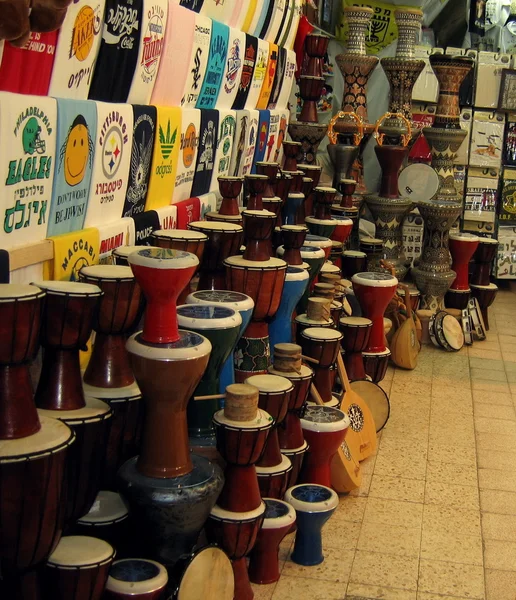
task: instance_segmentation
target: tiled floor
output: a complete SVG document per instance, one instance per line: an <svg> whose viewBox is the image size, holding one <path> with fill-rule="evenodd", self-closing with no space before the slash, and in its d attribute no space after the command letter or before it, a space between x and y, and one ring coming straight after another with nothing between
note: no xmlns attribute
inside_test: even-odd
<svg viewBox="0 0 516 600"><path fill-rule="evenodd" d="M293 543L293 535L288 536L282 546L282 574L279 583L268 586L254 586L256 600L458 600L463 599L516 600L516 292L505 290L500 292L490 312L491 327L487 339L454 355L429 346L422 347L417 368L412 372L390 369L382 385L390 393L391 417L381 436L377 455L363 462L363 487L341 499L338 509L325 527L323 538L325 562L316 567L299 567L288 559Z"/></svg>

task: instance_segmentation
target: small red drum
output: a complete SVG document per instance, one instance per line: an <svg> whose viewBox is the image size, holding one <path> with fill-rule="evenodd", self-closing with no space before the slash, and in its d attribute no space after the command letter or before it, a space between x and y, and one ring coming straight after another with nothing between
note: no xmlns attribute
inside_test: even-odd
<svg viewBox="0 0 516 600"><path fill-rule="evenodd" d="M111 406L113 413L107 446L106 458L101 485L102 489L117 490L116 475L118 470L123 463L139 453L144 412L144 404L139 386L135 383L129 386L116 389L106 388L98 388L84 384L84 389L86 396L102 400Z"/></svg>
<svg viewBox="0 0 516 600"><path fill-rule="evenodd" d="M282 225L281 230L284 252L282 257L290 266L301 266L303 263L300 250L304 243L308 230L305 225Z"/></svg>
<svg viewBox="0 0 516 600"><path fill-rule="evenodd" d="M343 411L326 406L313 406L309 405L306 410L301 422L305 438L310 447L305 457L299 480L304 483L314 483L331 487L331 461L345 438L346 432L350 424L348 416Z"/></svg>
<svg viewBox="0 0 516 600"><path fill-rule="evenodd" d="M158 562L145 559L139 559L129 558L126 559L114 561L109 572L109 576L106 585L106 589L103 598L106 600L158 600L163 597L163 594L168 581L168 574L166 568Z"/></svg>
<svg viewBox="0 0 516 600"><path fill-rule="evenodd" d="M223 410L218 411L213 418L216 432L217 448L227 464L225 471L225 481L223 489L218 499L219 506L225 510L240 512L245 512L258 508L261 503L261 497L256 476L255 463L260 459L273 424L272 417L263 410L258 409L257 417L250 421L234 421L226 417Z"/></svg>
<svg viewBox="0 0 516 600"><path fill-rule="evenodd" d="M79 535L91 536L105 541L112 545L119 553L127 543L128 525L129 512L128 507L122 497L116 492L102 490L97 495L90 511L78 520L73 532Z"/></svg>
<svg viewBox="0 0 516 600"><path fill-rule="evenodd" d="M331 240L339 242L344 245L347 241L351 233L353 226L353 222L351 219L343 217L333 217L333 220L337 222L334 232L331 236Z"/></svg>
<svg viewBox="0 0 516 600"><path fill-rule="evenodd" d="M344 350L344 360L347 373L350 381L365 379L366 375L364 368L362 353L368 345L372 324L372 320L361 317L351 317L342 317L339 322L340 326L340 330L343 334L342 346Z"/></svg>
<svg viewBox="0 0 516 600"><path fill-rule="evenodd" d="M143 341L155 344L176 343L179 339L176 306L178 296L190 281L199 263L195 255L187 252L149 247L140 250L128 257L133 272L145 295L147 303L143 331L141 335Z"/></svg>
<svg viewBox="0 0 516 600"><path fill-rule="evenodd" d="M492 283L486 286L471 285L471 295L477 299L481 310L486 330L489 331L488 309L493 304L498 292L498 286Z"/></svg>
<svg viewBox="0 0 516 600"><path fill-rule="evenodd" d="M111 424L112 410L105 402L92 398L86 398L86 404L84 408L68 411L39 409L39 414L44 417L58 419L70 427L76 435L76 441L70 450L67 463L67 478L66 518L68 523L73 523L88 512L91 508L99 491L102 471L106 461L106 453L109 430Z"/></svg>
<svg viewBox="0 0 516 600"><path fill-rule="evenodd" d="M112 251L112 259L114 264L124 266L129 266L128 257L131 254L145 248L145 246L140 246L132 245L130 246L121 246L117 248Z"/></svg>
<svg viewBox="0 0 516 600"><path fill-rule="evenodd" d="M281 462L277 465L268 467L262 466L257 466L256 469L260 491L262 498L267 497L281 499L284 495L288 485L289 475L292 470L292 465L288 457L284 454L282 454Z"/></svg>
<svg viewBox="0 0 516 600"><path fill-rule="evenodd" d="M257 584L272 584L280 579L279 561L279 548L280 544L295 523L296 515L294 508L286 502L274 499L264 498L266 506L263 524L258 534L255 545L250 555L249 570L249 577L251 582Z"/></svg>
<svg viewBox="0 0 516 600"><path fill-rule="evenodd" d="M342 254L341 262L342 264L342 276L349 279L358 272L364 272L367 266L367 256L365 252L350 250L345 250Z"/></svg>
<svg viewBox="0 0 516 600"><path fill-rule="evenodd" d="M92 354L84 375L84 382L96 387L115 388L128 386L135 382L125 344L127 335L133 332L140 320L143 307L143 295L130 267L114 265L95 265L82 268L79 275L81 281L98 286L103 292L93 327L96 333Z"/></svg>
<svg viewBox="0 0 516 600"><path fill-rule="evenodd" d="M499 244L498 239L484 238L479 238L479 243L476 251L473 257L475 264L473 275L470 282L475 285L485 286L489 285L492 265L497 253Z"/></svg>
<svg viewBox="0 0 516 600"><path fill-rule="evenodd" d="M391 351L387 348L381 352L363 352L362 357L363 355L364 368L367 376L369 376L374 383L380 383L385 377L391 355Z"/></svg>
<svg viewBox="0 0 516 600"><path fill-rule="evenodd" d="M386 350L383 319L385 311L389 303L392 299L396 291L398 284L396 277L386 273L375 273L368 272L364 273L357 273L352 278L353 289L362 309L363 316L370 319L373 323L368 345L366 349L367 353L380 353Z"/></svg>
<svg viewBox="0 0 516 600"><path fill-rule="evenodd" d="M0 421L0 439L14 439L29 436L39 431L40 426L33 398L33 389L29 369L29 362L35 358L39 347L39 335L44 296L45 292L32 285L0 284L0 305L2 317L0 321L0 402L2 419Z"/></svg>
<svg viewBox="0 0 516 600"><path fill-rule="evenodd" d="M60 410L72 410L86 406L82 385L79 351L84 350L90 337L97 308L102 292L96 285L62 281L44 281L36 283L37 287L46 290L41 330L41 342L44 349L42 369L35 397L36 405L41 408Z"/></svg>
<svg viewBox="0 0 516 600"><path fill-rule="evenodd" d="M243 255L244 259L251 261L268 261L271 257L271 238L276 222L276 216L274 212L263 210L245 210L242 212L245 235L245 243L246 247Z"/></svg>
<svg viewBox="0 0 516 600"><path fill-rule="evenodd" d="M333 375L330 369L336 362L343 336L340 332L334 329L316 327L305 329L301 334L301 345L303 349L303 354L320 362L312 366L314 373L314 383L322 399L326 403L332 401Z"/></svg>
<svg viewBox="0 0 516 600"><path fill-rule="evenodd" d="M207 238L200 270L198 290L211 289L226 289L224 262L227 258L239 254L243 239L243 230L242 226L233 222L217 221L196 221L188 224L188 229L206 234Z"/></svg>
<svg viewBox="0 0 516 600"><path fill-rule="evenodd" d="M282 453L290 460L293 469L288 473L287 489L297 484L301 470L305 455L309 447L306 439L301 446L297 448L287 449L282 449Z"/></svg>
<svg viewBox="0 0 516 600"><path fill-rule="evenodd" d="M456 277L450 288L452 290L469 290L469 275L468 271L469 263L479 244L479 238L474 235L466 233L450 233L449 238L449 248L452 259L451 269L456 272Z"/></svg>
<svg viewBox="0 0 516 600"><path fill-rule="evenodd" d="M240 214L238 202L238 199L241 193L244 181L242 177L230 176L219 176L217 179L219 186L219 190L222 200L219 211L219 214L223 216L239 216Z"/></svg>
<svg viewBox="0 0 516 600"><path fill-rule="evenodd" d="M234 598L240 600L252 600L254 596L249 580L246 558L253 548L258 534L262 526L265 512L265 506L263 502L256 510L243 513L232 512L224 510L217 505L214 506L205 526L206 532L209 540L220 545L232 561L235 583Z"/></svg>
<svg viewBox="0 0 516 600"><path fill-rule="evenodd" d="M105 541L96 538L84 536L68 536L62 538L54 551L50 556L42 573L42 586L46 593L46 597L53 600L101 600L109 574L110 567L115 555L113 547Z"/></svg>

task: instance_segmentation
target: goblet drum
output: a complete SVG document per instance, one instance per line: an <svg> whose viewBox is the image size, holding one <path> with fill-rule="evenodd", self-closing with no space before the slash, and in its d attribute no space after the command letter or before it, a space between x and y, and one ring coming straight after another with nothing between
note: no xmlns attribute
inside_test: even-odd
<svg viewBox="0 0 516 600"><path fill-rule="evenodd" d="M473 297L477 299L480 307L486 329L489 330L488 308L493 304L498 292L498 286L492 283L486 286L471 285L471 292Z"/></svg>
<svg viewBox="0 0 516 600"><path fill-rule="evenodd" d="M53 600L101 600L109 574L110 567L115 555L115 551L111 545L102 540L86 536L68 536L63 537L49 558L42 572L42 586L46 591L47 597Z"/></svg>
<svg viewBox="0 0 516 600"><path fill-rule="evenodd" d="M118 554L122 551L127 543L127 531L129 512L128 508L122 497L116 492L101 490L97 495L93 505L89 512L77 520L77 525L73 528L75 534L80 535L91 536L105 541L111 545L116 549Z"/></svg>
<svg viewBox="0 0 516 600"><path fill-rule="evenodd" d="M143 331L140 335L143 342L153 344L164 344L177 342L180 338L178 332L176 302L179 295L191 279L199 263L197 257L190 253L180 251L149 247L130 254L128 259L134 274L146 297L146 308Z"/></svg>
<svg viewBox="0 0 516 600"><path fill-rule="evenodd" d="M463 233L450 233L449 238L449 248L452 258L452 270L456 272L456 277L450 288L452 290L469 290L469 276L468 271L469 263L479 244L479 238L471 234Z"/></svg>
<svg viewBox="0 0 516 600"><path fill-rule="evenodd" d="M228 257L239 254L243 239L243 229L241 225L232 222L212 221L196 221L188 224L188 228L195 231L203 233L208 237L205 246L202 262L200 268L198 290L211 289L226 289L224 261Z"/></svg>
<svg viewBox="0 0 516 600"><path fill-rule="evenodd" d="M263 208L262 200L264 192L268 186L269 182L269 178L267 176L259 174L250 174L245 176L245 183L249 193L249 196L247 202L247 208L250 210L256 210L261 211Z"/></svg>
<svg viewBox="0 0 516 600"><path fill-rule="evenodd" d="M114 388L125 387L134 383L134 379L125 345L127 335L133 332L141 317L143 305L143 298L140 287L136 281L130 268L116 265L95 265L82 268L79 274L80 280L85 283L96 285L103 293L93 325L96 334L92 353L84 375L84 382L95 387Z"/></svg>
<svg viewBox="0 0 516 600"><path fill-rule="evenodd" d="M116 475L119 468L126 460L138 454L140 447L142 425L144 416L144 404L138 384L134 383L130 386L119 388L98 388L84 384L84 389L86 396L99 399L107 403L112 408L112 415L105 460L101 483L101 489L116 490Z"/></svg>
<svg viewBox="0 0 516 600"><path fill-rule="evenodd" d="M162 597L168 581L168 573L164 566L157 562L145 559L128 558L120 560L114 561L109 572L104 595L105 600L157 600Z"/></svg>
<svg viewBox="0 0 516 600"><path fill-rule="evenodd" d="M276 214L270 211L261 209L262 210L244 210L242 214L245 233L245 250L243 255L244 259L252 261L266 261L270 259L271 244L270 241L276 221Z"/></svg>
<svg viewBox="0 0 516 600"><path fill-rule="evenodd" d="M367 376L369 376L374 383L380 383L385 377L391 355L391 351L387 348L380 352L374 352L364 351L362 355L363 356L364 368Z"/></svg>
<svg viewBox="0 0 516 600"><path fill-rule="evenodd" d="M301 256L300 250L303 245L308 230L305 225L283 225L281 228L281 232L284 251L281 257L291 266L300 266L303 264L303 260Z"/></svg>
<svg viewBox="0 0 516 600"><path fill-rule="evenodd" d="M476 251L473 257L475 264L471 283L478 286L488 286L490 282L490 277L493 260L495 259L497 252L499 243L497 239L483 238L479 238L479 243Z"/></svg>
<svg viewBox="0 0 516 600"><path fill-rule="evenodd" d="M301 419L301 423L305 438L310 447L305 457L299 480L304 483L314 483L327 486L331 486L331 461L345 438L350 422L347 414L338 409L327 406L309 405Z"/></svg>
<svg viewBox="0 0 516 600"><path fill-rule="evenodd" d="M99 287L90 284L60 281L44 281L34 284L46 291L41 328L41 343L43 347L43 361L41 373L35 396L36 405L41 408L60 410L71 410L81 408L86 405L82 385L79 351L85 349L90 336L97 307L102 292Z"/></svg>
<svg viewBox="0 0 516 600"><path fill-rule="evenodd" d="M252 600L254 595L250 585L247 567L246 558L254 547L258 533L262 526L265 513L265 504L263 503L255 510L242 513L227 511L216 505L212 509L205 528L209 540L218 544L228 555L232 562L235 581L234 598L241 600Z"/></svg>
<svg viewBox="0 0 516 600"><path fill-rule="evenodd" d="M307 288L309 280L309 275L307 271L299 267L288 266L286 274L282 297L280 305L276 314L269 325L269 332L270 344L272 348L279 343L292 343L292 316L297 305Z"/></svg>
<svg viewBox="0 0 516 600"><path fill-rule="evenodd" d="M318 219L312 216L307 216L305 220L306 225L309 230L311 235L327 238L329 239L333 234L335 230L337 223L332 219ZM329 259L329 253L328 256Z"/></svg>
<svg viewBox="0 0 516 600"><path fill-rule="evenodd" d="M39 347L39 335L44 296L45 292L33 285L0 284L0 304L2 315L0 322L0 440L22 438L37 433L41 428L33 398L33 392L28 363L34 359Z"/></svg>
<svg viewBox="0 0 516 600"><path fill-rule="evenodd" d="M297 157L302 151L302 146L301 142L290 141L288 140L284 140L282 146L284 151L285 161L284 159L283 171L291 172L297 170Z"/></svg>
<svg viewBox="0 0 516 600"><path fill-rule="evenodd" d="M224 487L217 501L219 506L225 510L243 512L254 510L261 505L261 497L257 479L255 465L261 456L273 425L273 418L263 410L259 409L256 418L250 421L234 421L226 417L223 410L217 412L213 418L217 439L217 448L226 463Z"/></svg>
<svg viewBox="0 0 516 600"><path fill-rule="evenodd" d="M129 245L131 246L121 246L113 250L112 251L112 259L115 265L125 266L129 266L128 256L133 253L138 251L144 248L144 246Z"/></svg>
<svg viewBox="0 0 516 600"><path fill-rule="evenodd" d="M354 274L352 278L353 289L361 307L363 316L370 319L373 322L368 345L365 351L368 353L380 353L386 350L383 319L386 308L396 292L398 281L395 277L386 273L375 273L368 272Z"/></svg>
<svg viewBox="0 0 516 600"><path fill-rule="evenodd" d="M218 179L219 187L219 191L222 197L222 201L219 210L219 215L236 217L240 217L240 212L238 202L238 198L242 190L243 182L243 178L239 177L225 176L219 176Z"/></svg>
<svg viewBox="0 0 516 600"><path fill-rule="evenodd" d="M194 391L194 395L199 396L219 394L220 374L224 364L232 353L239 338L242 319L239 312L219 305L187 304L177 308L179 326L190 331L201 333L211 342L212 348L208 364L200 381ZM196 437L213 436L215 432L212 423L212 417L219 407L218 400L209 400L201 402L190 401L187 411L188 430L190 435Z"/></svg>
<svg viewBox="0 0 516 600"><path fill-rule="evenodd" d="M365 252L353 250L343 250L341 261L342 265L342 275L346 278L350 278L357 273L365 271L367 264L367 256Z"/></svg>
<svg viewBox="0 0 516 600"><path fill-rule="evenodd" d="M263 198L271 198L277 196L274 188L278 175L280 167L279 163L275 162L259 161L255 163L257 173L260 175L266 175L268 179L268 182L263 193Z"/></svg>
<svg viewBox="0 0 516 600"><path fill-rule="evenodd" d="M313 319L309 318L307 314L303 313L296 316L295 320L296 332L296 343L301 345L301 335L303 331L309 328L334 328L333 320L329 316L327 319L323 318L319 319Z"/></svg>
<svg viewBox="0 0 516 600"><path fill-rule="evenodd" d="M106 403L94 398L86 398L86 405L82 408L71 410L55 410L39 409L39 414L45 417L57 419L66 424L76 434L76 440L68 455L66 486L67 491L66 504L66 522L71 525L90 510L99 491L103 468L105 464L108 438L112 414L112 410Z"/></svg>
<svg viewBox="0 0 516 600"><path fill-rule="evenodd" d="M342 317L339 322L340 330L343 335L342 346L344 350L344 362L350 381L360 380L366 378L362 353L367 347L372 326L372 320L361 317Z"/></svg>
<svg viewBox="0 0 516 600"><path fill-rule="evenodd" d="M321 485L301 484L290 488L286 493L285 500L295 509L297 529L295 542L291 560L296 563L305 566L314 566L324 561L324 556L322 552L322 540L321 531L324 524L329 520L339 503L338 495L331 489Z"/></svg>
<svg viewBox="0 0 516 600"><path fill-rule="evenodd" d="M319 362L313 365L314 375L314 383L324 403L332 401L333 377L330 369L336 362L343 336L340 332L332 328L311 327L302 331L300 338L300 343L303 349L303 354Z"/></svg>
<svg viewBox="0 0 516 600"><path fill-rule="evenodd" d="M36 433L20 439L1 439L0 446L0 520L2 526L0 545L0 566L3 578L0 588L6 595L1 597L10 598L35 599L39 598L35 572L30 572L45 560L55 547L61 536L65 518L65 471L68 455L75 439L75 434L64 423L41 416L38 421L39 429Z"/></svg>
<svg viewBox="0 0 516 600"><path fill-rule="evenodd" d="M280 544L295 523L296 515L294 508L286 502L269 498L263 498L266 506L263 524L259 532L253 549L250 554L249 569L249 577L251 582L257 584L272 584L280 579L279 563L279 548Z"/></svg>
<svg viewBox="0 0 516 600"><path fill-rule="evenodd" d="M254 308L254 301L248 295L238 292L222 290L201 290L190 294L186 299L186 304L205 304L218 305L235 310L241 315L242 322L235 346L238 342L246 330L248 326L252 316ZM219 393L224 394L227 386L235 383L234 362L234 352L232 352L224 364L221 371L219 381ZM220 405L223 405L223 401L220 401Z"/></svg>

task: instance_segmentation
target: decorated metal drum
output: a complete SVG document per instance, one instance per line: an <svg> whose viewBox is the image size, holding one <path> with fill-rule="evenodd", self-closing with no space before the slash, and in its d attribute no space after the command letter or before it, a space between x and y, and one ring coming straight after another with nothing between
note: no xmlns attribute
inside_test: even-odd
<svg viewBox="0 0 516 600"><path fill-rule="evenodd" d="M469 272L468 274L469 263L479 244L479 237L466 233L450 233L449 238L449 248L452 259L451 269L456 272L456 277L450 288L452 290L469 290Z"/></svg>
<svg viewBox="0 0 516 600"><path fill-rule="evenodd" d="M305 566L313 566L324 562L321 531L324 525L332 515L339 503L338 495L330 488L326 486L310 484L299 484L289 489L286 494L285 499L296 511L296 518L297 530L294 548L291 558L293 562Z"/></svg>
<svg viewBox="0 0 516 600"><path fill-rule="evenodd" d="M143 296L130 268L116 265L95 265L82 268L79 274L81 281L98 286L103 292L93 326L96 333L93 351L84 375L84 382L95 387L117 388L128 386L134 383L134 379L125 345L127 335L133 331L141 317L143 306Z"/></svg>
<svg viewBox="0 0 516 600"><path fill-rule="evenodd" d="M370 319L373 323L368 345L366 349L367 353L380 353L386 351L383 319L385 310L396 292L398 281L395 277L386 273L358 273L352 276L353 289L362 309L363 316Z"/></svg>
<svg viewBox="0 0 516 600"><path fill-rule="evenodd" d="M348 416L340 410L326 406L313 406L309 405L301 419L301 423L306 440L310 447L305 457L299 481L306 483L316 483L322 485L331 486L331 461L345 438L346 432L350 424Z"/></svg>
<svg viewBox="0 0 516 600"><path fill-rule="evenodd" d="M118 493L111 491L101 490L97 495L93 504L89 512L78 519L74 531L78 535L92 536L103 540L112 545L119 552L124 551L128 541L129 512L127 504L122 497Z"/></svg>
<svg viewBox="0 0 516 600"><path fill-rule="evenodd" d="M219 506L225 510L240 512L246 512L258 508L261 504L261 497L257 479L255 465L261 456L273 425L273 418L265 411L259 408L256 418L250 421L234 421L226 417L223 410L217 412L213 418L217 440L217 448L226 463L224 487L217 501Z"/></svg>
<svg viewBox="0 0 516 600"><path fill-rule="evenodd" d="M295 523L296 515L294 508L286 502L270 498L263 498L266 506L263 524L258 534L255 545L250 555L249 570L250 582L258 584L270 584L279 580L280 576L278 553L280 544Z"/></svg>
<svg viewBox="0 0 516 600"><path fill-rule="evenodd" d="M42 572L42 586L49 598L56 600L101 600L109 573L110 567L115 555L115 551L111 545L102 540L87 536L68 536L62 538L49 558L45 567Z"/></svg>
<svg viewBox="0 0 516 600"><path fill-rule="evenodd" d="M273 347L278 343L290 343L293 341L292 330L292 317L297 305L307 288L309 281L309 275L307 271L299 267L288 266L286 274L281 303L275 316L269 326L269 334L271 347Z"/></svg>
<svg viewBox="0 0 516 600"><path fill-rule="evenodd" d="M145 559L135 558L130 558L114 561L111 567L107 581L104 596L105 600L158 600L163 594L168 581L168 573L164 566L157 562Z"/></svg>
<svg viewBox="0 0 516 600"><path fill-rule="evenodd" d="M177 307L178 322L180 327L201 333L211 342L212 348L208 364L200 381L195 390L193 395L201 396L218 394L220 385L219 379L222 367L232 353L239 338L242 319L239 312L221 305L188 304ZM188 406L187 416L189 433L193 436L200 437L214 435L212 423L212 417L218 409L218 400L208 400L200 402L191 401Z"/></svg>

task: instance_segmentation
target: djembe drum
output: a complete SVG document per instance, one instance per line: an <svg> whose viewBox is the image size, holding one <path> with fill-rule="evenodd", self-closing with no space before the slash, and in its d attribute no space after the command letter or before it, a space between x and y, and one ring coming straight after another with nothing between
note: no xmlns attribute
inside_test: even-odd
<svg viewBox="0 0 516 600"><path fill-rule="evenodd" d="M42 572L42 585L48 599L57 600L101 600L109 574L110 567L115 555L113 547L105 541L96 538L84 536L69 536L63 537L49 558Z"/></svg>
<svg viewBox="0 0 516 600"><path fill-rule="evenodd" d="M123 498L117 492L101 490L97 495L94 503L90 511L79 519L74 529L74 534L94 537L105 541L112 545L118 554L127 543L128 533L128 524L129 510Z"/></svg>
<svg viewBox="0 0 516 600"><path fill-rule="evenodd" d="M488 286L490 282L490 277L492 265L497 253L499 243L497 239L485 238L479 238L479 243L474 255L473 258L475 265L473 271L473 275L471 279L471 283L478 286Z"/></svg>
<svg viewBox="0 0 516 600"><path fill-rule="evenodd" d="M296 515L294 508L286 502L277 499L263 498L266 506L263 524L259 532L253 549L250 554L249 569L249 577L251 582L257 584L272 584L280 579L279 561L279 548L280 544L295 523Z"/></svg>
<svg viewBox="0 0 516 600"><path fill-rule="evenodd" d="M240 313L242 320L238 337L236 343L238 342L246 330L254 310L254 302L248 295L237 292L222 290L201 290L190 294L186 299L186 304L205 304L218 305L233 309ZM234 360L234 351L226 361L223 366L220 374L219 393L224 393L228 385L235 383Z"/></svg>
<svg viewBox="0 0 516 600"><path fill-rule="evenodd" d="M275 316L269 325L269 335L271 348L280 343L292 343L292 317L298 303L307 288L309 280L309 274L304 268L288 266L287 269L281 303Z"/></svg>
<svg viewBox="0 0 516 600"><path fill-rule="evenodd" d="M366 378L362 353L367 347L372 326L372 320L362 317L351 317L342 317L339 322L341 331L343 335L342 346L344 350L344 362L350 381L360 380Z"/></svg>
<svg viewBox="0 0 516 600"><path fill-rule="evenodd" d="M74 410L86 405L82 384L79 351L85 349L90 336L98 305L102 292L100 288L92 284L58 281L44 281L33 284L46 291L41 330L41 343L43 347L43 361L41 373L35 396L36 406L52 410Z"/></svg>
<svg viewBox="0 0 516 600"><path fill-rule="evenodd" d="M348 416L343 411L327 406L315 406L309 405L306 410L301 420L302 427L305 438L309 445L309 449L305 457L301 471L299 481L306 483L313 483L331 487L331 461L344 440L350 423Z"/></svg>
<svg viewBox="0 0 516 600"><path fill-rule="evenodd" d="M283 171L291 172L297 170L297 157L302 151L302 146L301 142L297 142L288 140L284 140L282 146L283 147L285 160L284 159Z"/></svg>
<svg viewBox="0 0 516 600"><path fill-rule="evenodd" d="M222 201L217 216L227 218L229 222L234 219L237 221L241 222L240 210L239 208L238 199L241 193L243 184L243 178L239 177L225 176L221 176L217 178L219 185L219 191L222 197Z"/></svg>
<svg viewBox="0 0 516 600"><path fill-rule="evenodd" d="M473 297L477 299L483 318L486 330L489 331L488 309L493 304L498 292L498 286L490 282L488 286L483 286L471 284L471 293Z"/></svg>
<svg viewBox="0 0 516 600"><path fill-rule="evenodd" d="M243 230L242 226L235 223L215 221L196 221L188 224L189 229L203 233L208 237L205 246L203 257L200 268L199 282L197 288L198 290L213 289L226 289L226 284L224 262L228 257L239 254L243 239Z"/></svg>
<svg viewBox="0 0 516 600"><path fill-rule="evenodd" d="M285 225L303 225L304 223L300 216L301 212L304 212L303 206L305 201L305 195L300 191L290 191L282 208L282 223Z"/></svg>
<svg viewBox="0 0 516 600"><path fill-rule="evenodd" d="M214 506L206 523L205 529L209 540L218 544L228 555L232 562L235 584L234 598L241 600L252 600L254 596L250 583L247 568L246 558L254 547L258 533L261 529L265 513L265 504L263 503L255 510L243 513L233 512L224 510L217 505Z"/></svg>
<svg viewBox="0 0 516 600"><path fill-rule="evenodd" d="M276 216L273 212L266 210L251 210L250 209L242 211L244 230L245 228L245 250L243 255L244 259L252 261L264 261L269 260L271 253L271 238L276 220Z"/></svg>
<svg viewBox="0 0 516 600"><path fill-rule="evenodd" d="M324 403L334 403L335 399L332 394L333 382L333 375L330 369L335 365L340 348L340 344L344 336L337 330L330 328L313 327L305 329L300 336L300 344L303 350L303 354L319 362L313 365L314 375L314 383Z"/></svg>
<svg viewBox="0 0 516 600"><path fill-rule="evenodd" d="M308 299L307 313L298 314L295 318L296 336L296 343L301 345L301 335L304 330L314 327L325 328L334 328L334 323L331 317L331 299L316 297L313 296Z"/></svg>
<svg viewBox="0 0 516 600"><path fill-rule="evenodd" d="M238 311L219 305L188 304L177 307L178 323L181 328L200 333L211 342L212 349L208 363L201 379L193 393L194 396L207 396L219 394L220 384L220 375L223 366L233 352L240 335L242 319ZM219 407L217 399L199 402L191 401L188 406L187 413L188 429L190 436L198 438L214 436L214 431L211 419Z"/></svg>
<svg viewBox="0 0 516 600"><path fill-rule="evenodd" d="M277 254L291 266L302 266L304 261L302 259L300 250L303 245L308 230L305 225L284 225L280 228L283 244L283 253Z"/></svg>
<svg viewBox="0 0 516 600"><path fill-rule="evenodd" d="M247 210L255 211L259 211L263 210L262 198L266 188L269 183L269 179L266 175L256 174L247 174L244 179L247 190L249 195L247 201Z"/></svg>
<svg viewBox="0 0 516 600"><path fill-rule="evenodd" d="M367 266L367 256L365 252L353 250L345 250L342 254L341 262L342 266L342 275L346 278L350 278L357 273L364 272Z"/></svg>
<svg viewBox="0 0 516 600"><path fill-rule="evenodd" d="M306 235L304 246L315 247L323 250L325 255L325 260L329 260L330 255L332 247L332 242L328 237L312 234L314 233L310 233Z"/></svg>
<svg viewBox="0 0 516 600"><path fill-rule="evenodd" d="M103 292L93 326L96 334L92 353L84 375L84 383L101 388L117 388L129 386L134 383L134 378L125 346L127 335L133 332L141 317L143 305L141 291L129 267L113 265L95 265L82 268L79 274L80 280L85 283L95 285Z"/></svg>
<svg viewBox="0 0 516 600"><path fill-rule="evenodd" d="M146 402L146 410L140 455L126 462L121 468L118 475L120 492L128 499L135 526L135 534L146 553L157 558L166 565L173 565L179 557L190 552L196 542L201 529L222 488L223 481L221 469L204 458L190 453L188 439L186 412L188 401L206 369L212 347L208 339L194 332L178 330L175 300L188 282L198 263L197 256L188 253L171 250L146 248L129 257L131 266L152 310L147 315L143 332L132 335L127 344L135 376ZM174 394L170 393L170 381L174 381Z"/></svg>
<svg viewBox="0 0 516 600"><path fill-rule="evenodd" d="M300 484L289 489L286 494L285 499L296 511L296 519L297 529L295 542L291 560L296 563L305 566L314 566L324 561L324 556L322 550L322 537L321 532L324 525L332 515L339 503L338 495L330 488L326 486L309 484Z"/></svg>
<svg viewBox="0 0 516 600"><path fill-rule="evenodd" d="M105 600L158 600L163 597L163 594L168 581L168 573L164 566L157 562L145 559L128 558L114 561L110 569L106 585L104 596Z"/></svg>
<svg viewBox="0 0 516 600"><path fill-rule="evenodd" d="M121 246L117 248L112 250L112 259L115 265L124 266L129 266L128 257L129 255L142 249L145 246L128 245L130 246Z"/></svg>
<svg viewBox="0 0 516 600"><path fill-rule="evenodd" d="M479 237L466 233L450 233L449 238L449 248L452 259L451 269L456 273L456 277L445 296L445 302L447 307L454 308L462 310L466 308L470 296L469 275L469 263L477 248L479 243Z"/></svg>
<svg viewBox="0 0 516 600"><path fill-rule="evenodd" d="M333 220L337 222L333 233L331 236L332 241L340 243L341 255L343 247L346 245L353 228L353 222L350 218L332 216Z"/></svg>

